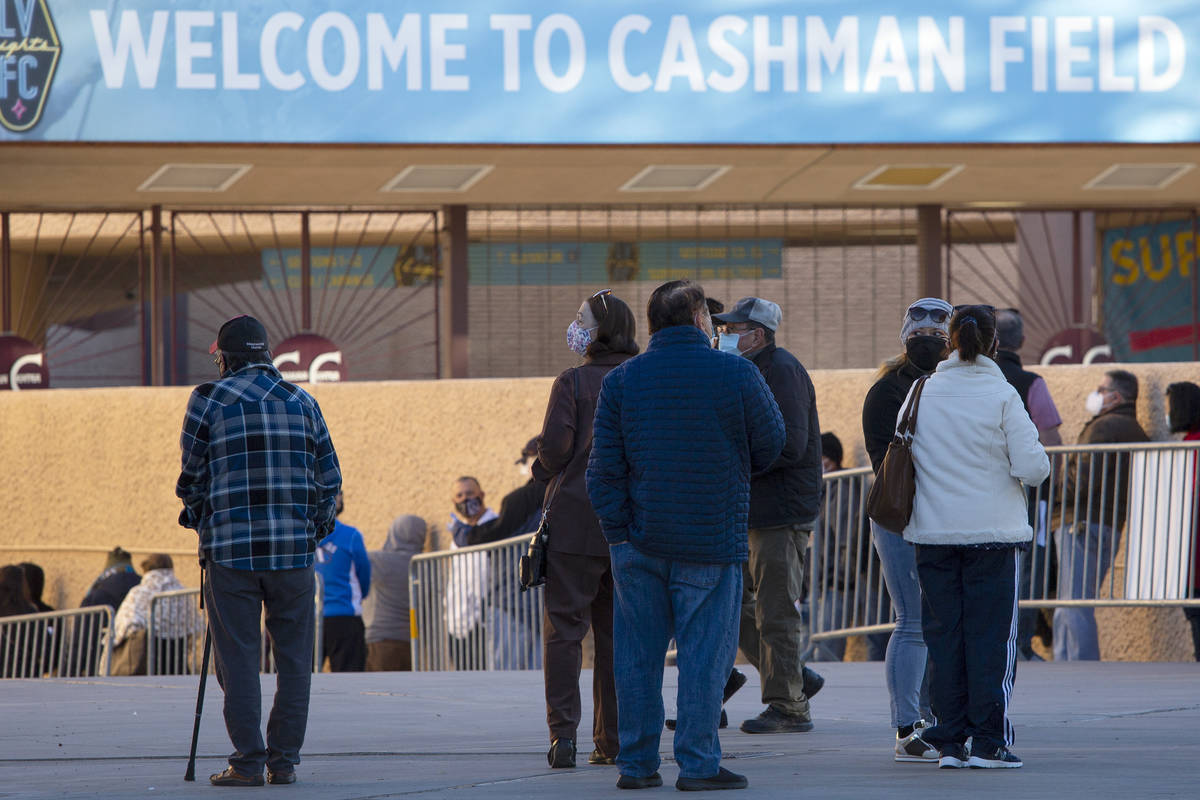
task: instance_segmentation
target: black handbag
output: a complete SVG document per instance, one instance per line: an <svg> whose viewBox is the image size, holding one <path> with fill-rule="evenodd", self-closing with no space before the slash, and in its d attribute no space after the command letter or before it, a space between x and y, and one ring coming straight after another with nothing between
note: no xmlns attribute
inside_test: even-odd
<svg viewBox="0 0 1200 800"><path fill-rule="evenodd" d="M544 510L539 526L529 541L527 553L521 557L519 564L519 580L522 591L542 585L546 582L546 577L548 534L547 516Z"/></svg>
<svg viewBox="0 0 1200 800"><path fill-rule="evenodd" d="M920 397L929 375L918 379L903 415L867 498L867 512L870 519L886 530L901 535L911 519L915 489L915 467L911 450L915 429Z"/></svg>
<svg viewBox="0 0 1200 800"><path fill-rule="evenodd" d="M522 591L545 584L547 576L547 559L549 532L548 518L550 509L554 499L563 482L561 477L553 494L546 504L538 527L531 537L526 554L521 557L519 564L519 581ZM577 368L574 374L574 398L578 412L579 380ZM590 448L590 438L585 447Z"/></svg>

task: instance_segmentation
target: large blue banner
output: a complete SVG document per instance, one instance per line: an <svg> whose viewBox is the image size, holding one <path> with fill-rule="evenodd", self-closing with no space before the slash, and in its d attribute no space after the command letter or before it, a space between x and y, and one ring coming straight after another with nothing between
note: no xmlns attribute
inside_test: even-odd
<svg viewBox="0 0 1200 800"><path fill-rule="evenodd" d="M1103 142L1200 141L1200 59L1188 58L1191 44L1200 41L1200 2L1076 0L999 3L989 0L742 2L735 0L578 3L526 0L503 4L478 0L345 0L336 4L315 0L195 0L0 0L0 138L69 141L544 143Z"/></svg>
<svg viewBox="0 0 1200 800"><path fill-rule="evenodd" d="M1103 232L1102 246L1104 331L1116 361L1191 361L1194 354L1193 343L1200 340L1195 303L1200 299L1200 285L1196 284L1197 224L1189 218L1155 224L1109 229Z"/></svg>

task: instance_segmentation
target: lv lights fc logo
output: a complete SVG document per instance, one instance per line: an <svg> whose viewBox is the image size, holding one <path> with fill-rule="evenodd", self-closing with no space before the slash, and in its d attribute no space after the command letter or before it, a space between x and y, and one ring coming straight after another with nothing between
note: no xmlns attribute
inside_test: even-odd
<svg viewBox="0 0 1200 800"><path fill-rule="evenodd" d="M0 124L14 132L29 131L41 118L61 51L61 45L46 0L0 0Z"/></svg>

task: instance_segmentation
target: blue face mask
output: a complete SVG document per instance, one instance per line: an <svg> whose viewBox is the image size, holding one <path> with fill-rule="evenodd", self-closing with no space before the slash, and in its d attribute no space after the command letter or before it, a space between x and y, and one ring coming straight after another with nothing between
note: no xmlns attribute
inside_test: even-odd
<svg viewBox="0 0 1200 800"><path fill-rule="evenodd" d="M738 347L741 335L737 333L721 333L719 336L717 349L735 355L743 355Z"/></svg>

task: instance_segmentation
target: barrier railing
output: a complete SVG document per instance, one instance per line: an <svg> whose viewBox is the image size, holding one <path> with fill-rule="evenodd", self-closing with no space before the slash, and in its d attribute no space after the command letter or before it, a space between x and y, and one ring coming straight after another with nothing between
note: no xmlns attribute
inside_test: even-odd
<svg viewBox="0 0 1200 800"><path fill-rule="evenodd" d="M106 605L0 618L0 678L79 677L108 674L111 655L111 645L108 634L113 620L112 610Z"/></svg>
<svg viewBox="0 0 1200 800"><path fill-rule="evenodd" d="M824 474L824 495L819 518L811 536L807 562L807 612L811 642L805 657L817 660L840 660L844 655L846 635L888 633L893 627L894 616L876 551L872 543L865 503L873 476L872 468L862 467Z"/></svg>
<svg viewBox="0 0 1200 800"><path fill-rule="evenodd" d="M1200 514L1200 494L1197 490L1197 463L1200 441L1048 447L1052 477L1028 494L1029 519L1036 538L1022 557L1021 609L1068 607L1167 607L1200 606L1192 588L1196 580L1196 536ZM856 635L891 630L892 615L870 540L865 505L871 474L869 467L826 474L823 512L811 542L809 578L810 629L814 644Z"/></svg>
<svg viewBox="0 0 1200 800"><path fill-rule="evenodd" d="M410 595L413 670L503 670L541 669L543 602L541 587L522 592L518 581L520 557L524 554L531 534L523 534L499 542L414 556L410 568Z"/></svg>
<svg viewBox="0 0 1200 800"><path fill-rule="evenodd" d="M151 597L147 633L147 673L151 675L179 675L196 674L200 671L206 615L199 607L200 589L193 588L160 593ZM323 667L322 632L323 585L318 574L315 579L315 620L313 670L318 673ZM262 648L260 661L263 673L274 673L275 667L269 639L264 623L261 633ZM215 670L215 659L210 664L210 672Z"/></svg>

